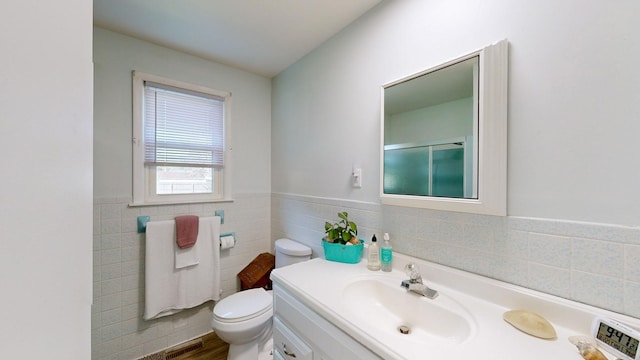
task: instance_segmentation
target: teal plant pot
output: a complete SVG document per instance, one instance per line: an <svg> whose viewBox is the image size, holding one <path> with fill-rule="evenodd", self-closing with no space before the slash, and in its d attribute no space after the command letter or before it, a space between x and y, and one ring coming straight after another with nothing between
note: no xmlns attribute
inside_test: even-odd
<svg viewBox="0 0 640 360"><path fill-rule="evenodd" d="M349 245L337 243L329 243L329 242L322 240L325 257L326 260L338 262L354 264L359 262L362 256L364 246L364 242L360 239L360 244L356 245Z"/></svg>

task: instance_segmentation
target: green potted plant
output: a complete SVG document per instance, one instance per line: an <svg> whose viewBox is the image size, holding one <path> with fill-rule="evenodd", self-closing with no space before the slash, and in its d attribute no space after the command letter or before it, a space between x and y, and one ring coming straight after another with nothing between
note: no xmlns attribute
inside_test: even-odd
<svg viewBox="0 0 640 360"><path fill-rule="evenodd" d="M323 246L326 260L348 263L358 263L361 257L363 248L363 241L357 238L358 229L356 223L348 219L348 213L346 212L338 212L339 221L334 223L325 222L325 235L323 239Z"/></svg>
<svg viewBox="0 0 640 360"><path fill-rule="evenodd" d="M357 237L357 226L355 222L348 220L348 212L339 212L337 216L341 219L335 223L325 222L325 241L332 243L336 243L345 244L349 242L356 244L360 243Z"/></svg>

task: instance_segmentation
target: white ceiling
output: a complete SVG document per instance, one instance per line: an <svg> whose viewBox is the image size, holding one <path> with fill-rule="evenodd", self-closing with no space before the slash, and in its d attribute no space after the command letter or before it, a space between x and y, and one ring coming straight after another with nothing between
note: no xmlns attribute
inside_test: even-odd
<svg viewBox="0 0 640 360"><path fill-rule="evenodd" d="M94 0L94 25L128 35L268 77L273 77L331 37L380 2L382 0Z"/></svg>

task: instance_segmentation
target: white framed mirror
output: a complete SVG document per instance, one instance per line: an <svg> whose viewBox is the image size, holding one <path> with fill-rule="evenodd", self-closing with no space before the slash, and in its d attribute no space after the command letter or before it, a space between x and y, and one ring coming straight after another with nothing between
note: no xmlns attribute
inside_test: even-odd
<svg viewBox="0 0 640 360"><path fill-rule="evenodd" d="M383 204L493 215L506 216L507 170L507 104L508 42L504 40L474 52L382 86L380 166L380 196Z"/></svg>

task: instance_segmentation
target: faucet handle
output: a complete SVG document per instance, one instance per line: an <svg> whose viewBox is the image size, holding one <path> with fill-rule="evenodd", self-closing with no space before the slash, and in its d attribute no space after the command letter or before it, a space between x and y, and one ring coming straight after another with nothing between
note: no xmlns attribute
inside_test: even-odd
<svg viewBox="0 0 640 360"><path fill-rule="evenodd" d="M414 263L412 262L407 263L404 268L405 273L409 276L411 283L415 283L417 282L421 283L422 281L420 273L418 266Z"/></svg>

